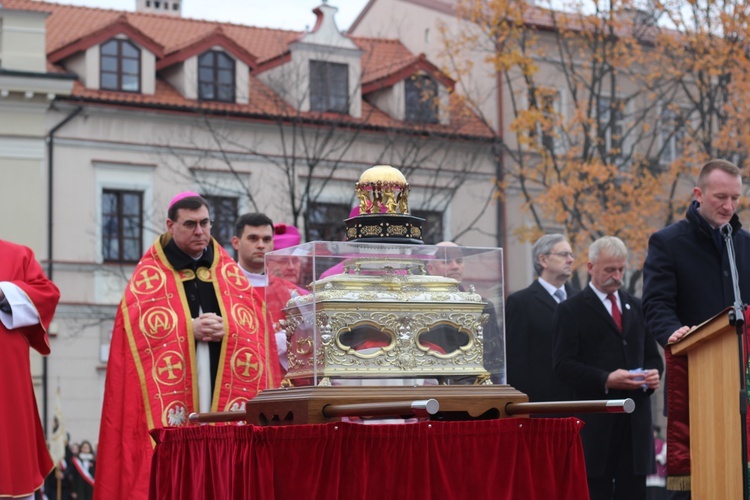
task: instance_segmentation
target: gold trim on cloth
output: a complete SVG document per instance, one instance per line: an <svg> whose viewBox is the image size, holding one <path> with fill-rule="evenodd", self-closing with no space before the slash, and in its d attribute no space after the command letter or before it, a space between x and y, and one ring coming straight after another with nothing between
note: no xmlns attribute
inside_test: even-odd
<svg viewBox="0 0 750 500"><path fill-rule="evenodd" d="M249 282L233 260L211 239L214 250L214 259L210 268L202 267L196 271L176 271L169 263L158 240L147 253L136 268L121 304L125 332L141 385L149 430L159 426L179 426L187 424L187 414L198 409L197 376L195 365L195 342L189 305L182 282L196 277L202 281L213 283L225 329L211 411L224 411L244 407L244 403L269 386L269 372L263 358L267 336L258 335L258 330L265 334L264 318L259 317L261 307Z"/></svg>
<svg viewBox="0 0 750 500"><path fill-rule="evenodd" d="M667 490L678 491L691 491L691 475L685 475L683 476L667 476Z"/></svg>

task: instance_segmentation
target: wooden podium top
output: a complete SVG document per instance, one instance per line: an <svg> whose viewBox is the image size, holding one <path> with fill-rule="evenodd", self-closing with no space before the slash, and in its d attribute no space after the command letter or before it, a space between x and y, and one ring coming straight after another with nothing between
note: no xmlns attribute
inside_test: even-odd
<svg viewBox="0 0 750 500"><path fill-rule="evenodd" d="M685 356L690 352L716 337L726 333L728 329L734 330L735 326L730 323L730 313L733 308L727 308L701 324L694 327L680 340L670 345L672 354L678 356Z"/></svg>

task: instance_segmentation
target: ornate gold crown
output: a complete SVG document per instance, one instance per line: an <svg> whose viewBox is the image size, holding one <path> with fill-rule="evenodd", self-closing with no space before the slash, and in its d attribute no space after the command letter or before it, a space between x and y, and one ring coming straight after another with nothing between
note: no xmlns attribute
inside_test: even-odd
<svg viewBox="0 0 750 500"><path fill-rule="evenodd" d="M394 214L409 214L408 201L409 185L404 175L396 168L386 165L379 165L370 168L363 173L355 186L357 196L360 201L360 214L377 214L381 213Z"/></svg>
<svg viewBox="0 0 750 500"><path fill-rule="evenodd" d="M409 214L408 201L409 185L404 175L395 167L380 164L364 171L355 185L355 191L360 203L358 207L359 214L346 220L347 231L346 235L347 241L422 244L422 225L425 220Z"/></svg>

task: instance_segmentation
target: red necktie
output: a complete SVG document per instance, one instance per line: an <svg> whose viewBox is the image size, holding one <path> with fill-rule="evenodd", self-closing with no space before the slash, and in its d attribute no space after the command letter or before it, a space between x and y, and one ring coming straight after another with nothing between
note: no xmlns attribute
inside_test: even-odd
<svg viewBox="0 0 750 500"><path fill-rule="evenodd" d="M618 307L616 297L611 293L607 295L607 299L611 302L612 308L612 316L615 323L617 327L620 332L622 331L622 317L621 312Z"/></svg>

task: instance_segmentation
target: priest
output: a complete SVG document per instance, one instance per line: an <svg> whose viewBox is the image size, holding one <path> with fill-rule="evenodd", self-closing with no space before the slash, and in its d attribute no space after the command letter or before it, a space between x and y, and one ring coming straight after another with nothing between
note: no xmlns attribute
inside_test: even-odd
<svg viewBox="0 0 750 500"><path fill-rule="evenodd" d="M0 378L3 388L0 395L0 432L0 497L33 498L34 492L42 486L44 479L53 468L53 463L47 448L34 394L30 366L29 347L33 348L43 355L48 355L50 351L47 330L60 297L58 289L44 274L31 249L0 239Z"/></svg>
<svg viewBox="0 0 750 500"><path fill-rule="evenodd" d="M278 358L265 326L262 299L234 261L210 235L211 220L207 201L195 192L183 192L174 197L169 206L165 232L141 258L127 286L116 317L110 348L99 441L95 499L147 499L153 445L148 432L154 428L186 426L190 412L243 411L246 402L264 388L278 386Z"/></svg>

